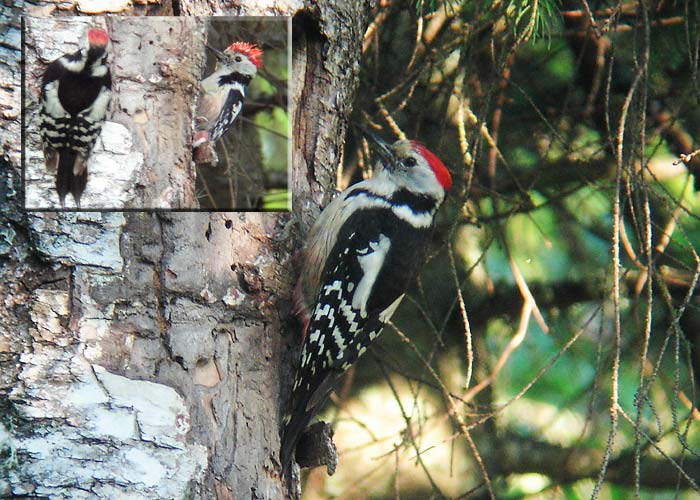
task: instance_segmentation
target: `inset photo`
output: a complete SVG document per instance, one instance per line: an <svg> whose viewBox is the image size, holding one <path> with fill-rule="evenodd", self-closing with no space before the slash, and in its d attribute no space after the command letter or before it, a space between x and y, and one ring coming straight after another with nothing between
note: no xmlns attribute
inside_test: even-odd
<svg viewBox="0 0 700 500"><path fill-rule="evenodd" d="M289 210L291 200L287 190L290 165L290 153L287 82L290 71L290 18L89 17L26 18L23 25L24 72L23 77L23 108L24 146L23 171L24 203L27 210L84 210L107 211L142 210Z"/></svg>
<svg viewBox="0 0 700 500"><path fill-rule="evenodd" d="M288 183L290 166L290 122L288 110L288 78L291 71L290 17L229 18L213 17L207 19L207 59L197 111L194 159L197 166L197 196L200 207L212 209L259 210L288 210L291 202L288 190Z"/></svg>

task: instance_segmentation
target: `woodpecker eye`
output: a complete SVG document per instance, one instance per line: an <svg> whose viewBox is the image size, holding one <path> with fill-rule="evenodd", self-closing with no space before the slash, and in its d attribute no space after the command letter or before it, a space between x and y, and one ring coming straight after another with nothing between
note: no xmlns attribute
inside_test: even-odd
<svg viewBox="0 0 700 500"><path fill-rule="evenodd" d="M236 62L240 62L242 61L242 57L240 56L236 56L235 59Z"/></svg>
<svg viewBox="0 0 700 500"><path fill-rule="evenodd" d="M403 164L407 167L412 167L416 165L417 163L417 161L414 157L410 156L403 160Z"/></svg>

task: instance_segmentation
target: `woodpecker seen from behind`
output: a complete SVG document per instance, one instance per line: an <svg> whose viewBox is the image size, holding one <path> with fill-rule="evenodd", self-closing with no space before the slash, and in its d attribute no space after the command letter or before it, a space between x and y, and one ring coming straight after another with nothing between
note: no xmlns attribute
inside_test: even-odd
<svg viewBox="0 0 700 500"><path fill-rule="evenodd" d="M346 189L326 207L310 231L304 251L304 263L296 294L296 309L304 323L304 335L300 360L295 379L288 412L283 421L281 460L284 471L289 467L300 436L316 413L320 410L340 377L377 337L398 306L424 260L436 213L451 186L451 176L443 163L420 142L401 140L390 146L374 138L380 160L372 177Z"/></svg>
<svg viewBox="0 0 700 500"><path fill-rule="evenodd" d="M201 82L201 94L196 117L196 126L198 131L195 135L193 146L196 147L208 141L212 143L218 140L228 129L236 119L242 109L246 88L257 72L262 66L262 51L256 45L245 42L234 42L222 52L211 48L217 58L217 64L214 72Z"/></svg>
<svg viewBox="0 0 700 500"><path fill-rule="evenodd" d="M64 55L49 64L44 74L41 91L39 121L47 168L54 171L57 165L56 186L61 206L65 208L65 196L70 192L75 200L76 206L80 208L80 199L86 187L88 175L87 160L99 134L107 113L111 96L111 77L107 62L107 47L109 40L107 32L98 28L88 28L83 47L73 53Z"/></svg>

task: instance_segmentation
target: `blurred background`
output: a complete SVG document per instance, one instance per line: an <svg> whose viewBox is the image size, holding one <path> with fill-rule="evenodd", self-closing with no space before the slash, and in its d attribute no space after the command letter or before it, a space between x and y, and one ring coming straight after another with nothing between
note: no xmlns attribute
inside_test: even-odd
<svg viewBox="0 0 700 500"><path fill-rule="evenodd" d="M289 209L290 199L288 192L289 151L288 89L289 39L289 19L284 17L249 18L209 17L207 21L207 44L222 51L234 41L242 41L256 44L263 52L263 65L251 82L247 89L243 108L238 118L222 138L216 144L216 150L219 160L217 164L197 164L197 198L202 209L269 210L284 211ZM207 51L207 62L204 73L205 78L214 71L216 59L212 51Z"/></svg>
<svg viewBox="0 0 700 500"><path fill-rule="evenodd" d="M700 413L697 409L700 329L700 193L700 76L700 5L699 1L618 2L568 0L458 2L452 1L379 0L365 39L360 84L352 120L392 141L401 138L418 139L439 156L453 173L454 186L435 229L433 254L379 342L349 372L323 419L334 421L341 465L332 478L321 468L306 473L303 499L584 499L700 499ZM346 143L345 162L338 176L340 188L371 174L371 151L358 133L351 129Z"/></svg>

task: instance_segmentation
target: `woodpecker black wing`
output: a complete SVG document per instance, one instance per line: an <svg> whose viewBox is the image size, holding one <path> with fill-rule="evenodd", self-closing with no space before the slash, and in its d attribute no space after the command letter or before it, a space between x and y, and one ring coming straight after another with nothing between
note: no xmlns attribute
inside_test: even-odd
<svg viewBox="0 0 700 500"><path fill-rule="evenodd" d="M41 104L39 117L43 143L45 147L57 150L65 147L67 139L68 130L64 130L64 125L69 119L69 115L63 106L60 100L58 91L59 85L59 79L66 71L64 66L59 58L48 65L44 75L41 91Z"/></svg>
<svg viewBox="0 0 700 500"><path fill-rule="evenodd" d="M325 402L338 379L367 348L370 343L380 334L385 324L398 306L418 266L423 260L423 242L430 229L416 228L392 214L390 209L379 209L359 211L348 219L338 235L337 242L331 251L323 272L317 302L312 312L293 389L291 409L285 420L281 456L284 468L288 466L301 433Z"/></svg>
<svg viewBox="0 0 700 500"><path fill-rule="evenodd" d="M244 91L236 88L231 88L228 93L224 104L221 108L219 114L214 123L214 126L211 131L210 138L211 142L217 141L228 129L235 120L240 112L242 108L244 96Z"/></svg>

